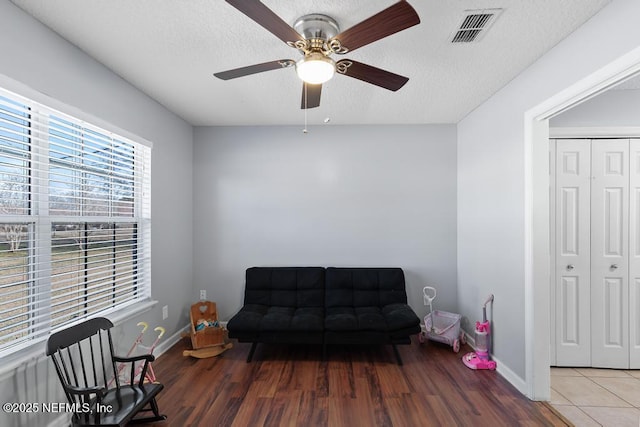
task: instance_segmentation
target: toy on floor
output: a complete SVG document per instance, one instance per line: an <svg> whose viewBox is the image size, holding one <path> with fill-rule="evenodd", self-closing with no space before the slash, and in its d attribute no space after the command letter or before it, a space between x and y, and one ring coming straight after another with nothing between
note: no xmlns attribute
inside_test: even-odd
<svg viewBox="0 0 640 427"><path fill-rule="evenodd" d="M196 331L200 331L207 327L216 327L216 329L219 325L218 321L207 320L202 318L201 318L196 321Z"/></svg>
<svg viewBox="0 0 640 427"><path fill-rule="evenodd" d="M426 285L423 290L424 298L424 304L429 306L430 312L424 318L426 332L421 332L418 336L419 343L423 343L427 339L451 345L455 353L459 352L461 344L466 342L465 336L460 330L460 325L461 315L439 310L434 311L432 303L436 296L436 289Z"/></svg>
<svg viewBox="0 0 640 427"><path fill-rule="evenodd" d="M195 350L183 350L183 356L190 356L196 358L207 358L217 356L223 353L227 350L232 348L233 344L230 342L215 346L202 348Z"/></svg>
<svg viewBox="0 0 640 427"><path fill-rule="evenodd" d="M125 357L130 357L139 347L146 350L146 354L152 354L159 341L163 336L165 332L165 329L161 327L154 328L154 331L158 332L158 334L151 346L142 345L144 334L148 328L148 324L145 322L140 322L136 325L143 328ZM117 367L117 374L119 379L127 383L131 380L131 376L124 372L126 367L130 366L131 364L119 363ZM151 363L149 363L148 368L145 374L144 382L156 383L156 377ZM138 364L133 374L134 380L138 380L142 372L143 364ZM109 387L115 382L115 375L110 381L108 385Z"/></svg>
<svg viewBox="0 0 640 427"><path fill-rule="evenodd" d="M226 329L221 327L217 318L217 308L215 302L207 301L201 301L192 305L190 311L190 333L183 335L190 337L193 350L184 350L182 355L203 358L216 356L233 347L233 345L228 339Z"/></svg>
<svg viewBox="0 0 640 427"><path fill-rule="evenodd" d="M493 309L494 294L491 294L485 302L482 308L483 314L483 318L482 322L477 321L475 327L475 347L476 351L465 354L462 359L463 362L468 368L476 370L495 370L497 365L495 361L492 361L490 356L491 346L491 342L490 323L487 318L486 309L487 304L490 302Z"/></svg>

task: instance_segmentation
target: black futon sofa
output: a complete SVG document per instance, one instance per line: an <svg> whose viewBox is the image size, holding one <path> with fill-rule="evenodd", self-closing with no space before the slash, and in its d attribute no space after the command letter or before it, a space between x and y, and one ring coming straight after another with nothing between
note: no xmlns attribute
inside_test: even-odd
<svg viewBox="0 0 640 427"><path fill-rule="evenodd" d="M419 318L408 305L403 270L398 268L273 267L253 267L246 270L244 305L228 322L229 337L239 341L253 343L246 362L251 362L257 343L310 344L319 344L323 346L323 360L326 356L327 345L362 344L376 345L387 344L392 345L398 364L402 363L396 344L410 344L410 336L421 331Z"/></svg>

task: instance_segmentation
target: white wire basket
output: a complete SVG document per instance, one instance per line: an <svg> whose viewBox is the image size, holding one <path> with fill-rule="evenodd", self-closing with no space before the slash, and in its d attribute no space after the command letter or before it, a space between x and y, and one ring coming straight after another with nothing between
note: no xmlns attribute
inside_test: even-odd
<svg viewBox="0 0 640 427"><path fill-rule="evenodd" d="M424 319L425 327L425 332L421 332L418 336L419 342L424 343L427 339L449 345L453 347L454 352L459 352L461 344L465 344L466 340L463 331L461 334L460 326L461 316L460 314L437 310L433 310L432 302L435 298L436 293L434 288L430 287L425 287L424 292L425 298L425 302L430 308L430 313L426 315Z"/></svg>

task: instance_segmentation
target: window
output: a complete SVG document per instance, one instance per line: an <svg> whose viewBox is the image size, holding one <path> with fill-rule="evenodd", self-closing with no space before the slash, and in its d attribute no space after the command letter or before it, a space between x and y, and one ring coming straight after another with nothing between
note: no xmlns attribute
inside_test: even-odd
<svg viewBox="0 0 640 427"><path fill-rule="evenodd" d="M150 299L150 147L110 132L0 89L0 357L46 338L53 331L77 320L123 308L133 303Z"/></svg>

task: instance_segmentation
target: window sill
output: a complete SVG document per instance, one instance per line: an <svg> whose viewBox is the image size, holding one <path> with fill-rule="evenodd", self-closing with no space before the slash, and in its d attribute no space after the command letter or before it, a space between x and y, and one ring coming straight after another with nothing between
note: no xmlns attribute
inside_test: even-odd
<svg viewBox="0 0 640 427"><path fill-rule="evenodd" d="M46 339L23 349L16 351L16 353L0 358L0 382L4 381L12 376L16 370L24 370L37 364L48 358L45 354ZM131 305L115 312L109 313L104 316L110 319L115 326L117 326L142 313L148 311L158 303L159 301L151 300Z"/></svg>

